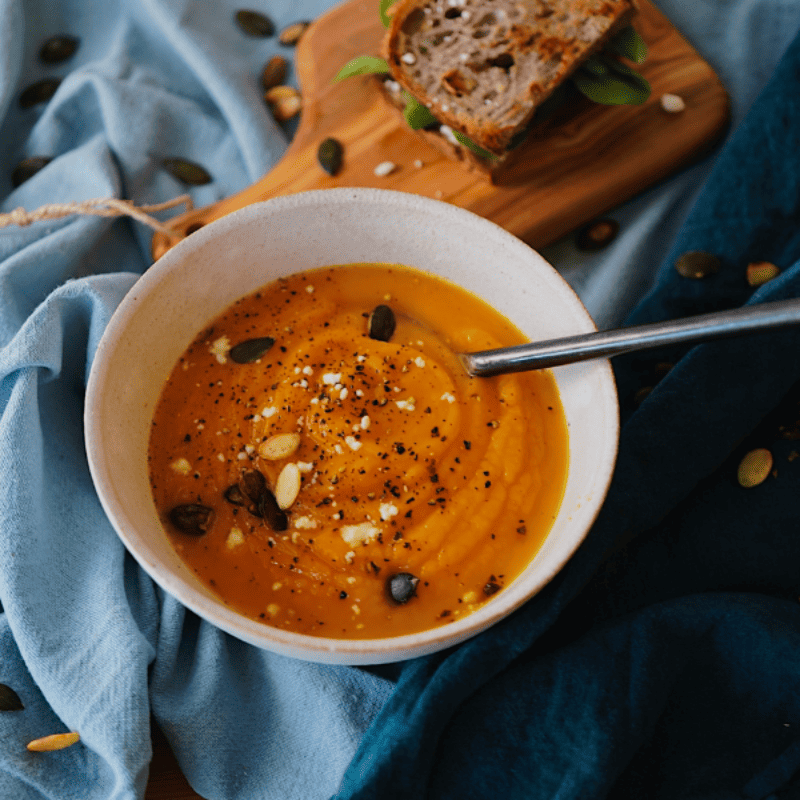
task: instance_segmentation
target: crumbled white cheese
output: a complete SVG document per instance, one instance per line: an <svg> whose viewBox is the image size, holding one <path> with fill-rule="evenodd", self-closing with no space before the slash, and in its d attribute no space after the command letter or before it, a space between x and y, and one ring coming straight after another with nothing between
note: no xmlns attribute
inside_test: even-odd
<svg viewBox="0 0 800 800"><path fill-rule="evenodd" d="M440 399L444 400L451 404L455 402L455 397L452 393L448 392L444 392L446 393L443 393Z"/></svg>
<svg viewBox="0 0 800 800"><path fill-rule="evenodd" d="M343 539L346 543L352 547L356 547L367 543L375 539L381 531L380 529L368 522L364 522L353 525L347 525L343 526L340 532Z"/></svg>
<svg viewBox="0 0 800 800"><path fill-rule="evenodd" d="M244 543L245 539L242 531L237 527L232 527L226 540L226 545L228 549L232 549Z"/></svg>
<svg viewBox="0 0 800 800"><path fill-rule="evenodd" d="M384 161L377 165L374 169L374 173L376 176L383 177L388 175L396 169L396 165L390 161Z"/></svg>
<svg viewBox="0 0 800 800"><path fill-rule="evenodd" d="M416 159L413 163L414 167L418 169L421 169L424 165L421 159Z"/></svg>
<svg viewBox="0 0 800 800"><path fill-rule="evenodd" d="M416 56L411 52L405 52L401 57L401 61L406 64L411 65L416 64Z"/></svg>
<svg viewBox="0 0 800 800"><path fill-rule="evenodd" d="M222 336L215 340L211 345L209 349L210 353L215 356L217 361L221 364L225 364L227 361L227 355L231 347L228 337Z"/></svg>
<svg viewBox="0 0 800 800"><path fill-rule="evenodd" d="M303 367L302 371L305 375L309 376L313 374L313 368L307 365L307 366Z"/></svg>
<svg viewBox="0 0 800 800"><path fill-rule="evenodd" d="M418 368L424 368L426 364L425 360L421 357L417 356L414 360L414 362Z"/></svg>
<svg viewBox="0 0 800 800"><path fill-rule="evenodd" d="M363 416L360 420L360 426L362 430L368 430L370 426L371 422L369 416Z"/></svg>
<svg viewBox="0 0 800 800"><path fill-rule="evenodd" d="M309 285L307 286L306 287L306 292L310 294L314 292L314 287L313 285Z"/></svg>
<svg viewBox="0 0 800 800"><path fill-rule="evenodd" d="M350 448L351 450L356 451L362 447L362 443L357 439L353 436L348 436L344 438L346 443Z"/></svg>
<svg viewBox="0 0 800 800"><path fill-rule="evenodd" d="M382 521L388 521L399 513L399 509L392 503L381 503L379 507L380 514Z"/></svg>
<svg viewBox="0 0 800 800"><path fill-rule="evenodd" d="M311 472L314 468L314 462L300 462L296 462L298 469L302 472Z"/></svg>
<svg viewBox="0 0 800 800"><path fill-rule="evenodd" d="M192 471L192 467L189 461L185 458L179 458L170 465L171 469L175 472L182 475L187 475Z"/></svg>
<svg viewBox="0 0 800 800"><path fill-rule="evenodd" d="M323 384L333 386L340 383L341 379L341 373L325 373L322 377Z"/></svg>
<svg viewBox="0 0 800 800"><path fill-rule="evenodd" d="M294 519L294 527L297 529L314 529L318 526L316 520L309 516L301 516Z"/></svg>
<svg viewBox="0 0 800 800"><path fill-rule="evenodd" d="M267 419L273 416L278 413L278 409L275 407L265 407L261 412L261 416Z"/></svg>
<svg viewBox="0 0 800 800"><path fill-rule="evenodd" d="M414 398L409 398L408 400L404 400L394 401L397 407L402 410L415 411L415 403Z"/></svg>

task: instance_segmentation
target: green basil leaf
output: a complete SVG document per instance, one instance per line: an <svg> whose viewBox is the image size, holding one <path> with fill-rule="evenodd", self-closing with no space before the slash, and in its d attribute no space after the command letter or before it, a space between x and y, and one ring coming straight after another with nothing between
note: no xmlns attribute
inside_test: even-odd
<svg viewBox="0 0 800 800"><path fill-rule="evenodd" d="M346 78L358 75L387 73L389 69L387 62L383 59L378 57L362 55L352 59L343 66L334 78L334 82L340 81Z"/></svg>
<svg viewBox="0 0 800 800"><path fill-rule="evenodd" d="M648 53L648 49L646 44L642 38L632 26L628 26L620 31L610 42L607 46L606 49L635 63L640 64L645 61Z"/></svg>
<svg viewBox="0 0 800 800"><path fill-rule="evenodd" d="M402 95L406 102L403 112L403 116L410 127L414 130L418 130L434 123L437 121L431 111L424 105L420 103L408 93L404 91Z"/></svg>
<svg viewBox="0 0 800 800"><path fill-rule="evenodd" d="M600 76L608 74L608 68L605 63L602 62L598 56L593 55L581 64L581 68L584 69L593 75Z"/></svg>
<svg viewBox="0 0 800 800"><path fill-rule="evenodd" d="M575 86L588 98L594 102L606 105L638 105L643 103L649 98L651 89L649 82L633 70L612 59L607 59L606 62L610 69L607 75L598 76L581 69L572 74L571 79Z"/></svg>
<svg viewBox="0 0 800 800"><path fill-rule="evenodd" d="M483 148L476 144L465 135L459 131L453 130L452 132L454 136L461 144L474 153L485 159L494 161L498 158L495 154Z"/></svg>
<svg viewBox="0 0 800 800"><path fill-rule="evenodd" d="M381 21L384 27L388 28L391 22L391 18L387 13L389 8L393 5L396 0L380 0L379 5L379 12Z"/></svg>

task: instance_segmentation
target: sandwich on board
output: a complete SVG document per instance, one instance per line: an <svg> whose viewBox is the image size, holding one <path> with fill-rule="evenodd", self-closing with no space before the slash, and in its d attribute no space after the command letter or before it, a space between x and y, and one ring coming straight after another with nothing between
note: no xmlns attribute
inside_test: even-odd
<svg viewBox="0 0 800 800"><path fill-rule="evenodd" d="M381 0L379 11L386 28L381 56L362 55L345 64L336 80L359 74L381 74L386 97L401 110L409 126L426 134L429 141L443 143L447 153L492 175L527 138L528 131L565 99L570 88L601 104L643 104L651 92L648 82L621 59L640 64L646 57L647 47L630 23L638 10L633 0L394 0Z"/></svg>

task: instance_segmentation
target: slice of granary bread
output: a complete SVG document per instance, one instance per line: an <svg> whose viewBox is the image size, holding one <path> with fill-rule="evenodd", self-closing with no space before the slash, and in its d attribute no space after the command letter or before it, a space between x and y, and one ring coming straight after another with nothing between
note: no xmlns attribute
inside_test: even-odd
<svg viewBox="0 0 800 800"><path fill-rule="evenodd" d="M614 34L629 24L636 11L635 0L398 0L390 10L392 20L383 42L383 53L393 79L434 114L440 122L459 132L481 147L499 156L506 152L514 136L526 128L538 106L591 55L601 49Z"/></svg>

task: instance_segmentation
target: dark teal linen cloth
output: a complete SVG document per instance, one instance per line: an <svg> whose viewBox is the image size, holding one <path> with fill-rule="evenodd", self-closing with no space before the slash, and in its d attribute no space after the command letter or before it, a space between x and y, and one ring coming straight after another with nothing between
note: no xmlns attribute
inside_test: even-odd
<svg viewBox="0 0 800 800"><path fill-rule="evenodd" d="M653 351L615 359L623 422L617 468L607 500L587 540L561 574L533 601L490 631L454 650L396 667L397 688L366 735L336 797L537 800L639 800L787 800L800 794L800 328L699 345L690 349ZM800 295L800 38L796 38L745 119L726 144L650 291L628 321L641 323ZM736 479L741 456L756 446L771 450L774 472L759 486L744 489ZM681 277L673 267L677 256L691 250L709 251L722 259L719 272L700 281ZM746 266L753 261L771 261L782 270L779 276L756 290L745 281Z"/></svg>

